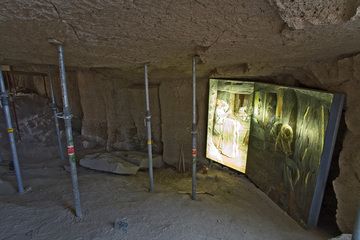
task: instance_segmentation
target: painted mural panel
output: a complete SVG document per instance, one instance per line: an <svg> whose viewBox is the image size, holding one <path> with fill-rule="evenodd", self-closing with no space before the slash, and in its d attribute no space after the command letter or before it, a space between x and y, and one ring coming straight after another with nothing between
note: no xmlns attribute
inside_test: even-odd
<svg viewBox="0 0 360 240"><path fill-rule="evenodd" d="M246 163L248 147L250 124L252 112L253 96L253 92L254 84L245 82L233 81L226 81L211 79L210 82L209 97L209 101L207 143L206 157L234 169L244 173L246 168Z"/></svg>
<svg viewBox="0 0 360 240"><path fill-rule="evenodd" d="M306 225L315 189L320 162L324 146L324 142L333 95L329 93L265 84L256 83L254 89L253 115L251 119L251 126L247 166L246 171L249 177L275 202L297 221Z"/></svg>

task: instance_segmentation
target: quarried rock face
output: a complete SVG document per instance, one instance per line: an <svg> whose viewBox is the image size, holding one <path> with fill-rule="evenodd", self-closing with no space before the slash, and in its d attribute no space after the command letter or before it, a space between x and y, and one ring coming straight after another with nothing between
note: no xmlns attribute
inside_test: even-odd
<svg viewBox="0 0 360 240"><path fill-rule="evenodd" d="M356 13L357 0L324 0L320 1L304 0L291 1L283 0L269 0L270 4L276 6L279 11L280 15L290 28L297 29L303 29L307 26L314 25L339 24L343 23L350 20Z"/></svg>
<svg viewBox="0 0 360 240"><path fill-rule="evenodd" d="M345 118L346 132L339 161L340 169L340 175L334 182L334 187L338 201L337 222L342 232L351 232L355 217L357 206L360 201L360 184L359 180L360 172L360 156L358 152L360 145L360 95L358 91L360 87L360 55L356 55L336 60L324 62L312 62L306 65L296 66L289 66L265 64L243 64L231 66L220 67L207 73L213 77L246 78L259 79L263 81L277 82L288 86L303 86L335 92L341 92L346 94ZM82 133L84 137L103 145L109 150L131 150L146 151L145 128L143 124L145 107L145 102L143 86L143 73L124 73L115 69L78 69L72 71L77 74L68 74L74 82L68 87L72 93L71 104L75 112L82 112ZM169 165L177 166L182 150L189 170L191 159L191 103L192 93L191 76L188 72L176 73L166 70L150 71L150 91L154 152L163 154L163 161ZM208 100L208 77L204 73L198 80L197 88L198 144L199 160L203 159L205 155ZM37 89L40 94L42 85L39 83L29 87ZM79 101L81 107L77 106Z"/></svg>
<svg viewBox="0 0 360 240"><path fill-rule="evenodd" d="M145 111L145 96L144 85L134 83L121 75L117 75L115 71L110 75L88 70L78 70L79 91L82 100L81 105L83 110L82 135L101 144L105 145L107 150L115 149L124 150L146 150L146 135L144 123ZM158 85L152 85L149 89L150 97L150 103L152 115L152 124L153 152L162 152L160 112L159 91Z"/></svg>
<svg viewBox="0 0 360 240"><path fill-rule="evenodd" d="M356 218L357 208L359 207L360 197L360 154L358 150L360 147L360 136L349 132L345 135L345 140L343 145L343 149L340 156L340 174L338 178L334 181L334 186L337 198L338 203L337 216L337 222L341 230L346 233L352 233L353 227Z"/></svg>
<svg viewBox="0 0 360 240"><path fill-rule="evenodd" d="M162 140L164 144L163 158L166 163L177 166L178 161L180 157L181 151L183 151L186 163L187 170L190 170L191 156L191 136L192 114L192 85L191 78L185 76L184 78L180 79L170 80L161 82L160 89L161 112L162 120ZM197 117L198 139L198 152L200 157L205 157L205 149L207 116L208 86L207 88L208 80L203 78L198 80L197 85Z"/></svg>
<svg viewBox="0 0 360 240"><path fill-rule="evenodd" d="M109 150L113 149L120 150L135 150L146 151L146 133L144 124L145 108L145 93L141 75L134 78L135 84L129 80L127 74L119 75L114 71L104 75L102 71L78 70L78 80L81 104L83 110L82 135L103 145ZM162 153L164 162L171 165L177 166L182 149L188 170L190 168L191 156L191 122L192 111L191 107L192 93L191 77L186 75L179 77L171 77L169 72L169 79L150 76L150 104L152 119L152 127L153 149L154 153ZM207 78L199 78L197 88L197 104L198 150L200 159L205 156L206 127L207 121L208 82Z"/></svg>
<svg viewBox="0 0 360 240"><path fill-rule="evenodd" d="M343 234L339 236L334 238L328 240L351 240L352 236L351 234Z"/></svg>
<svg viewBox="0 0 360 240"><path fill-rule="evenodd" d="M143 76L137 68L145 62L151 62L152 68L162 72L151 84L150 91L154 147L154 152L162 153L165 163L176 165L182 150L188 164L191 158L191 56L199 54L204 64L198 67L201 74L198 83L198 142L200 159L205 153L208 91L207 80L210 75L232 78L250 78L276 82L291 86L299 84L324 90L342 92L347 95L345 117L347 129L340 158L340 175L334 183L338 201L338 224L343 232L351 232L357 205L360 201L358 193L360 185L359 179L360 111L360 56L348 56L359 51L360 25L359 0L256 0L250 1L240 0L162 1L155 4L150 1L100 1L96 0L64 1L57 0L45 1L34 0L24 1L5 1L0 9L1 31L5 33L0 39L0 62L20 67L26 64L57 64L56 49L46 41L50 37L65 41L65 63L67 67L69 94L72 109L74 128L80 129L84 137L101 144L108 150L112 149L145 151L144 103ZM24 78L18 84L32 89L43 96L46 92L41 77ZM61 103L61 93L57 76L55 80L56 99Z"/></svg>

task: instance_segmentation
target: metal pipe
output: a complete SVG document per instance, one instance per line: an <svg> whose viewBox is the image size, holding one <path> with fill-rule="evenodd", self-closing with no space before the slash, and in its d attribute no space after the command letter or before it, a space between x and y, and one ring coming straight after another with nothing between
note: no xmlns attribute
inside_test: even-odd
<svg viewBox="0 0 360 240"><path fill-rule="evenodd" d="M48 97L47 89L46 82L46 76L43 76L43 78L44 92L47 99Z"/></svg>
<svg viewBox="0 0 360 240"><path fill-rule="evenodd" d="M71 174L74 199L76 216L80 218L82 217L79 188L78 183L77 171L76 166L76 160L74 144L73 137L71 120L72 116L69 104L67 89L66 75L65 71L64 58L64 51L62 43L58 42L52 42L50 43L56 43L58 50L59 64L59 68L61 84L62 92L63 106L63 110L67 143L67 152L69 159Z"/></svg>
<svg viewBox="0 0 360 240"><path fill-rule="evenodd" d="M7 72L4 71L3 73L3 77L6 82L6 83L8 90L8 102L11 103L13 102L11 102L10 87L10 83ZM14 166L13 161L11 158L8 165L8 167L10 171L14 171ZM12 113L12 116L15 116L14 112L14 108L13 104L11 104L11 108L10 109ZM16 119L15 117L15 124L17 131L18 129ZM6 92L6 88L5 86L5 90ZM19 139L21 140L21 136ZM18 136L20 136L19 134Z"/></svg>
<svg viewBox="0 0 360 240"><path fill-rule="evenodd" d="M197 137L196 116L196 56L194 56L192 60L192 111L192 133L191 131L192 137L192 200L196 200L196 184L197 186L196 179L196 175L197 169L196 171L197 165L196 167L197 161Z"/></svg>
<svg viewBox="0 0 360 240"><path fill-rule="evenodd" d="M18 192L23 194L24 190L24 189L22 180L20 167L15 140L14 131L12 124L11 116L9 106L9 97L7 92L6 91L2 73L2 71L0 71L0 95L5 118L6 122L7 130L11 147L12 159L14 166L18 187Z"/></svg>
<svg viewBox="0 0 360 240"><path fill-rule="evenodd" d="M11 80L13 84L15 94L16 96L17 90L17 85L16 80L14 76L14 71L12 69L14 68L10 67L10 71L9 72Z"/></svg>
<svg viewBox="0 0 360 240"><path fill-rule="evenodd" d="M12 110L15 123L17 136L18 136L19 140L21 140L21 136L19 124L16 109L15 99L16 95L16 91L14 79L12 76L11 72L5 72L5 77L7 80L8 86L8 90L10 98L11 108Z"/></svg>
<svg viewBox="0 0 360 240"><path fill-rule="evenodd" d="M352 236L352 240L360 240L360 206L359 206L357 214L357 217L355 223L353 232Z"/></svg>
<svg viewBox="0 0 360 240"><path fill-rule="evenodd" d="M147 130L147 137L148 157L148 166L150 185L150 192L153 192L154 190L153 170L152 148L152 144L151 127L151 115L150 108L149 95L148 76L148 68L146 63L144 66L145 91L146 108L145 119Z"/></svg>
<svg viewBox="0 0 360 240"><path fill-rule="evenodd" d="M49 70L48 74L50 86L51 102L51 108L54 116L54 120L56 133L59 151L61 161L65 161L65 158L63 150L63 145L61 139L60 127L59 126L58 113L56 101L53 86L53 80L50 67L49 66Z"/></svg>

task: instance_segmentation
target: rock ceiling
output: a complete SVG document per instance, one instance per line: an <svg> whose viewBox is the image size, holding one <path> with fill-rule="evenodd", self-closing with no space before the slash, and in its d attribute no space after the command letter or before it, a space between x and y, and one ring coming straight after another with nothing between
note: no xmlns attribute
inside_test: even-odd
<svg viewBox="0 0 360 240"><path fill-rule="evenodd" d="M47 38L55 38L65 42L66 60L67 65L85 67L107 67L124 68L148 62L159 68L175 67L182 68L188 67L190 58L196 52L209 67L246 63L289 64L300 64L354 54L360 52L360 21L357 14L358 0L254 0L250 1L240 0L177 0L149 1L127 0L26 0L2 0L0 12L0 62L11 64L33 63L38 64L56 63L56 52L47 42Z"/></svg>

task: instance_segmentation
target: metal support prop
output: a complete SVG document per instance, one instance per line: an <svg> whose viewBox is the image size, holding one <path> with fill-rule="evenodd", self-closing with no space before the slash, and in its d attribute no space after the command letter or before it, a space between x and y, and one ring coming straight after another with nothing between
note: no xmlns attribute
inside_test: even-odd
<svg viewBox="0 0 360 240"><path fill-rule="evenodd" d="M17 151L15 139L13 125L12 127L12 122L9 105L9 97L7 92L6 91L2 73L2 71L0 71L0 92L1 102L3 107L5 119L6 120L7 130L11 147L12 159L14 166L18 187L18 192L23 194L24 190L21 174Z"/></svg>
<svg viewBox="0 0 360 240"><path fill-rule="evenodd" d="M197 182L196 184L196 179L197 165L196 167L197 161L197 137L196 116L196 56L194 56L192 60L192 91L193 89L192 96L192 133L191 131L192 137L192 200L196 200L196 188Z"/></svg>
<svg viewBox="0 0 360 240"><path fill-rule="evenodd" d="M149 191L152 192L154 191L153 167L152 150L152 145L151 126L151 118L150 105L149 98L148 69L147 64L145 64L144 67L145 90L146 109L145 118L145 119L147 131L147 138L148 158L148 169L149 173L150 187Z"/></svg>
<svg viewBox="0 0 360 240"><path fill-rule="evenodd" d="M354 228L352 236L352 240L360 240L360 206L359 206L357 214L357 218L355 222Z"/></svg>
<svg viewBox="0 0 360 240"><path fill-rule="evenodd" d="M67 89L66 75L65 71L64 58L64 51L62 43L52 41L51 43L55 43L58 49L59 65L60 78L61 82L62 93L63 103L63 108L65 127L67 143L67 152L69 159L71 174L73 190L75 209L76 216L80 218L82 217L79 188L78 183L77 171L76 166L76 160L74 144L73 137L71 120L72 116L69 104Z"/></svg>
<svg viewBox="0 0 360 240"><path fill-rule="evenodd" d="M47 99L48 97L47 89L46 82L46 78L43 74L43 78L44 92Z"/></svg>
<svg viewBox="0 0 360 240"><path fill-rule="evenodd" d="M62 145L60 130L58 117L58 113L56 101L53 86L53 80L50 67L49 66L49 70L48 75L50 87L51 101L51 108L54 116L54 120L56 133L58 144L60 159L65 162L65 158L63 150L63 143Z"/></svg>
<svg viewBox="0 0 360 240"><path fill-rule="evenodd" d="M14 121L15 119L15 124L17 132L16 132L19 139L20 140L21 140L21 136L20 129L18 121L16 109L15 105L16 91L16 83L14 78L12 74L12 72L5 72L5 77L7 81L8 86L8 90L10 98L10 102L13 113Z"/></svg>

